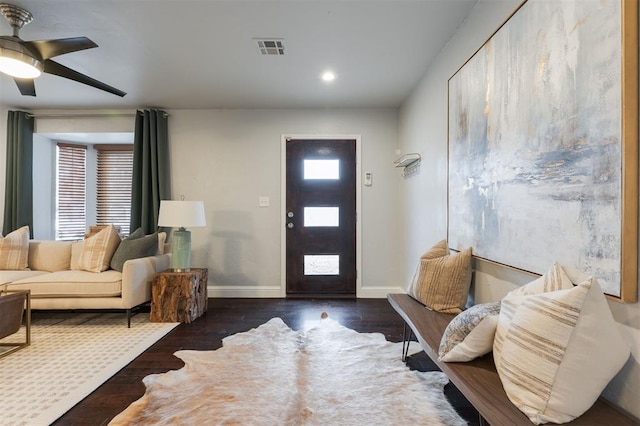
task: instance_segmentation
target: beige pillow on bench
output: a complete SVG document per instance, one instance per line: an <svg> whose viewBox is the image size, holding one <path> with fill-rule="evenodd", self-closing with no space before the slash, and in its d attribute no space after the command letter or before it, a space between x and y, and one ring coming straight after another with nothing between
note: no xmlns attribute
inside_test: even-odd
<svg viewBox="0 0 640 426"><path fill-rule="evenodd" d="M466 304L471 280L471 261L472 249L468 248L458 253L448 254L447 242L442 240L421 257L415 274L407 290L409 295L422 303L428 308L434 311L446 313L461 313Z"/></svg>
<svg viewBox="0 0 640 426"><path fill-rule="evenodd" d="M491 352L500 311L501 301L475 305L457 315L448 325L443 334L439 348L439 360L446 362L467 362Z"/></svg>
<svg viewBox="0 0 640 426"><path fill-rule="evenodd" d="M507 396L535 424L568 422L580 416L591 407L609 382L624 365L630 354L630 350L618 329L602 290L595 279L589 278L574 288L529 295L509 294L503 299L500 317L506 312L512 312L500 349L500 361L496 366Z"/></svg>

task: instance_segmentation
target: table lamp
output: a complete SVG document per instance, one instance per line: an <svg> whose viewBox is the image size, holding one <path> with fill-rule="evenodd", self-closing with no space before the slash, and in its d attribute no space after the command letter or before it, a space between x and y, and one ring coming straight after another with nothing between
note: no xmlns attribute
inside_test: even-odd
<svg viewBox="0 0 640 426"><path fill-rule="evenodd" d="M191 227L202 227L206 225L203 201L193 201L161 200L158 222L158 227L177 227L178 229L173 231L171 243L172 252L171 267L175 272L186 272L190 270L191 233L184 228Z"/></svg>

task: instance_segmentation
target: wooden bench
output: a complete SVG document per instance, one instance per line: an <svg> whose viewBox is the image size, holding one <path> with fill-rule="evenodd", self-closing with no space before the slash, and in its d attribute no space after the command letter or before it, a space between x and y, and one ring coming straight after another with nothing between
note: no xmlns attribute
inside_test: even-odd
<svg viewBox="0 0 640 426"><path fill-rule="evenodd" d="M429 310L406 294L390 294L386 297L391 305L403 319L426 353L475 408L479 412L481 425L488 423L495 426L510 425L533 425L530 421L507 397L495 367L491 354L463 363L447 363L438 361L438 350L442 336L448 324L456 315L435 312ZM566 424L591 426L602 425L639 425L640 423L602 398L601 398L582 416ZM404 337L407 342L412 336L405 327Z"/></svg>

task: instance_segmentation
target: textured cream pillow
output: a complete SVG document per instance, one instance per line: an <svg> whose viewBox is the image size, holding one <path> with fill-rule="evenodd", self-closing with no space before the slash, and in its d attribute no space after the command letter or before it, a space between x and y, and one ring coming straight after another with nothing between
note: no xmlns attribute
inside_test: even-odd
<svg viewBox="0 0 640 426"><path fill-rule="evenodd" d="M28 226L24 226L8 234L6 237L0 238L0 270L22 270L27 269L28 265L29 243L29 238L30 234Z"/></svg>
<svg viewBox="0 0 640 426"><path fill-rule="evenodd" d="M113 225L109 225L93 236L84 240L79 260L79 269L91 272L101 272L107 270L112 257L117 248L120 243L121 239Z"/></svg>
<svg viewBox="0 0 640 426"><path fill-rule="evenodd" d="M160 255L164 254L165 250L165 245L167 234L166 232L158 232L158 246L156 254Z"/></svg>
<svg viewBox="0 0 640 426"><path fill-rule="evenodd" d="M449 254L448 246L446 240L441 240L432 247L425 253L420 257L420 261L423 260L433 259L445 256ZM407 289L407 293L411 295L415 294L417 283L420 276L421 265L419 261L417 268L411 281Z"/></svg>
<svg viewBox="0 0 640 426"><path fill-rule="evenodd" d="M472 248L467 248L461 252L432 259L421 258L416 276L408 294L422 303L431 310L446 313L460 313L465 307L471 281L471 262Z"/></svg>
<svg viewBox="0 0 640 426"><path fill-rule="evenodd" d="M72 241L39 241L31 240L29 243L29 253L28 260L30 269L40 271L56 272L70 269L71 254Z"/></svg>
<svg viewBox="0 0 640 426"><path fill-rule="evenodd" d="M508 293L503 300L517 296L537 294L565 289L570 289L574 287L572 282L558 263L554 262L548 271L543 275L537 279ZM513 303L501 307L495 334L493 346L493 352L494 362L497 368L501 362L502 346L505 336L515 312Z"/></svg>
<svg viewBox="0 0 640 426"><path fill-rule="evenodd" d="M574 288L532 295L506 297L502 302L502 308L515 311L503 342L501 363L497 370L508 398L535 424L569 422L582 414L592 406L608 383L624 365L630 354L630 350L619 331L602 290L595 279L589 278Z"/></svg>
<svg viewBox="0 0 640 426"><path fill-rule="evenodd" d="M443 334L439 348L439 360L446 362L467 362L491 352L493 344L501 303L501 301L475 305L457 315L448 325Z"/></svg>

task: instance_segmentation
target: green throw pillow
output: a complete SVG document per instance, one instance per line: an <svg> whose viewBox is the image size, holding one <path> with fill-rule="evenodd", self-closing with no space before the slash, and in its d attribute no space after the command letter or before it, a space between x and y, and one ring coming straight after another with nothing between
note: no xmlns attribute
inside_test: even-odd
<svg viewBox="0 0 640 426"><path fill-rule="evenodd" d="M122 272L124 264L127 260L156 255L158 244L158 232L145 236L141 227L132 233L126 239L122 240L111 260L110 265L112 269Z"/></svg>

